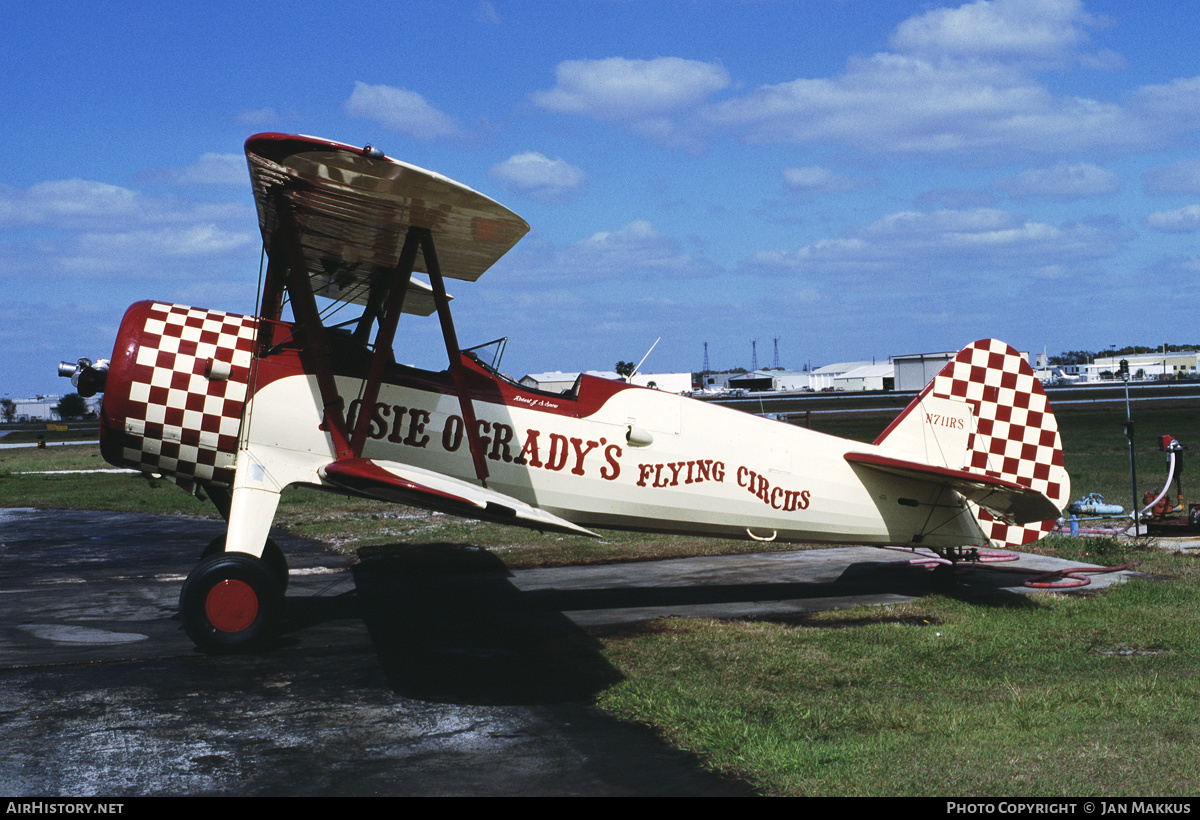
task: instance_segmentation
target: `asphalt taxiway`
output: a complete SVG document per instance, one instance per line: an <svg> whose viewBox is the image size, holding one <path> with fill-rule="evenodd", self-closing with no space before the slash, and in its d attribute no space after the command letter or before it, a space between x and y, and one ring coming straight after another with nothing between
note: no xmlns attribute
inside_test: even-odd
<svg viewBox="0 0 1200 820"><path fill-rule="evenodd" d="M905 568L903 554L856 548L509 572L484 550L448 543L365 549L357 561L285 533L274 533L291 565L284 634L265 653L210 658L197 652L181 630L176 614L180 584L206 545L224 531L219 521L104 513L0 509L0 794L15 796L301 795L737 795L749 790L705 772L692 757L668 748L643 727L614 718L589 705L595 694L621 677L600 654L596 631L666 615L790 619L818 609L919 598L934 589L933 573ZM967 571L957 581L961 589L1019 595L1030 572L1057 569L1064 562L1023 556L1016 572ZM1094 575L1090 590L1117 581L1121 574Z"/></svg>

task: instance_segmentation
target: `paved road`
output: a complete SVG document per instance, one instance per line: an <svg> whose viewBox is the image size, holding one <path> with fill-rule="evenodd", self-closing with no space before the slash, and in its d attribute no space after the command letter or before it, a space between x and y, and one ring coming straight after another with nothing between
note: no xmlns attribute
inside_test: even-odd
<svg viewBox="0 0 1200 820"><path fill-rule="evenodd" d="M196 652L176 620L178 587L206 544L224 531L220 522L104 513L0 510L0 794L14 796L277 795L730 795L748 791L704 772L691 757L669 749L643 727L614 719L588 705L597 691L619 679L587 630L666 614L785 618L816 609L866 601L887 602L929 593L929 574L896 568L894 554L866 548L508 573L487 552L453 544L366 549L359 563L277 532L292 567L284 634L271 650L255 656L207 657ZM973 571L964 584L991 588L1019 585L1019 577ZM449 575L443 572L447 555L480 571Z"/></svg>
<svg viewBox="0 0 1200 820"><path fill-rule="evenodd" d="M80 441L70 440L68 441L60 441L42 442L47 446L96 445L100 444L98 440L94 441ZM39 446L38 442L34 441L32 442L26 442L10 443L0 442L0 449L29 448L35 448Z"/></svg>

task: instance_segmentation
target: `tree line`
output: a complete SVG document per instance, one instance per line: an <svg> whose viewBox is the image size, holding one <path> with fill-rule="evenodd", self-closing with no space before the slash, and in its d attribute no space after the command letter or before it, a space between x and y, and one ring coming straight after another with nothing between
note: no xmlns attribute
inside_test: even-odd
<svg viewBox="0 0 1200 820"><path fill-rule="evenodd" d="M54 409L61 420L73 420L87 417L90 413L86 399L75 392L62 397ZM0 400L0 420L6 423L11 423L15 420L17 412L17 405L12 399L4 398Z"/></svg>
<svg viewBox="0 0 1200 820"><path fill-rule="evenodd" d="M1180 345L1166 344L1155 347L1137 346L1128 346L1118 349L1112 348L1100 351L1067 351L1048 358L1048 365L1055 366L1085 364L1089 364L1097 358L1108 358L1120 356L1153 353L1173 353L1200 350L1200 345Z"/></svg>

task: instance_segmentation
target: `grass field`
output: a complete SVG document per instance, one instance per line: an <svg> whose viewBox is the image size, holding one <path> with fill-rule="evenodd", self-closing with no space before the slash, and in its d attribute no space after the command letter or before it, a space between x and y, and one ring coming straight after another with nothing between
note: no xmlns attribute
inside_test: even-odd
<svg viewBox="0 0 1200 820"><path fill-rule="evenodd" d="M793 623L665 620L606 640L606 653L626 677L601 695L601 706L657 727L675 746L698 753L713 768L748 780L767 795L1027 796L1194 796L1200 788L1196 767L1200 689L1197 680L1198 631L1191 626L1200 597L1200 586L1190 573L1172 582L1132 582L1094 599L1043 594L1027 599L965 600L937 596L906 605L825 613Z"/></svg>
<svg viewBox="0 0 1200 820"><path fill-rule="evenodd" d="M1200 559L1162 549L1151 541L1050 537L1039 543L1039 551L1106 566L1133 563L1155 580L1136 580L1095 596L1069 596L1051 592L986 600L936 596L906 605L822 613L796 622L665 621L606 637L606 652L626 679L601 695L602 706L657 727L673 744L702 756L713 769L746 779L767 795L1013 796L1191 796L1200 793L1196 748L1200 739L1200 631L1194 620L1200 601ZM1060 412L1058 416L1075 497L1093 491L1130 509L1129 451L1120 413ZM1157 447L1157 435L1172 434L1185 445L1200 440L1200 414L1190 408L1137 411L1136 466L1140 492L1162 485L1167 460ZM883 424L839 420L822 424L824 431L864 441L875 438ZM1183 493L1200 502L1184 473Z"/></svg>
<svg viewBox="0 0 1200 820"><path fill-rule="evenodd" d="M1148 576L1092 596L1053 593L985 598L952 593L898 606L852 609L778 622L666 620L602 634L605 657L624 677L598 697L603 709L652 725L672 744L697 754L711 768L745 780L765 795L1106 796L1190 796L1200 792L1196 749L1200 740L1200 630L1193 624L1200 601L1200 567L1195 557L1165 550L1146 540L1084 539L1050 536L1038 549L1087 562L1114 565L1137 562ZM528 532L302 490L288 490L280 510L280 524L343 547L402 542L468 544L487 547L509 567L620 560L764 549L760 543L610 534L601 542ZM27 470L102 468L94 446L0 451L0 506L99 508L208 517L213 509L162 481L136 475L20 475ZM1073 497L1092 491L1129 508L1129 452L1122 430L1123 413L1059 412ZM1185 445L1200 439L1200 414L1187 409L1137 411L1139 492L1158 486L1165 475L1165 457L1157 450L1157 435L1171 433ZM873 439L885 422L824 421L818 429L861 440Z"/></svg>

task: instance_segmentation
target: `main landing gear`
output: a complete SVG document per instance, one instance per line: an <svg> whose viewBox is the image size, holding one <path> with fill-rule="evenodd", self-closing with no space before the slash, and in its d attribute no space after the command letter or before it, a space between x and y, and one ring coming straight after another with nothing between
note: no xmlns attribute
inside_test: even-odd
<svg viewBox="0 0 1200 820"><path fill-rule="evenodd" d="M289 577L289 570L285 555L276 542L268 537L262 555L262 559L275 576L282 592L287 590ZM226 535L222 535L216 538L206 547L201 556L202 559L225 552Z"/></svg>
<svg viewBox="0 0 1200 820"><path fill-rule="evenodd" d="M224 539L220 538L209 546L200 562L185 580L180 597L180 611L185 632L203 652L214 654L248 651L259 648L276 633L281 622L288 567L281 551L273 542L268 542L262 558L240 552L223 552Z"/></svg>

